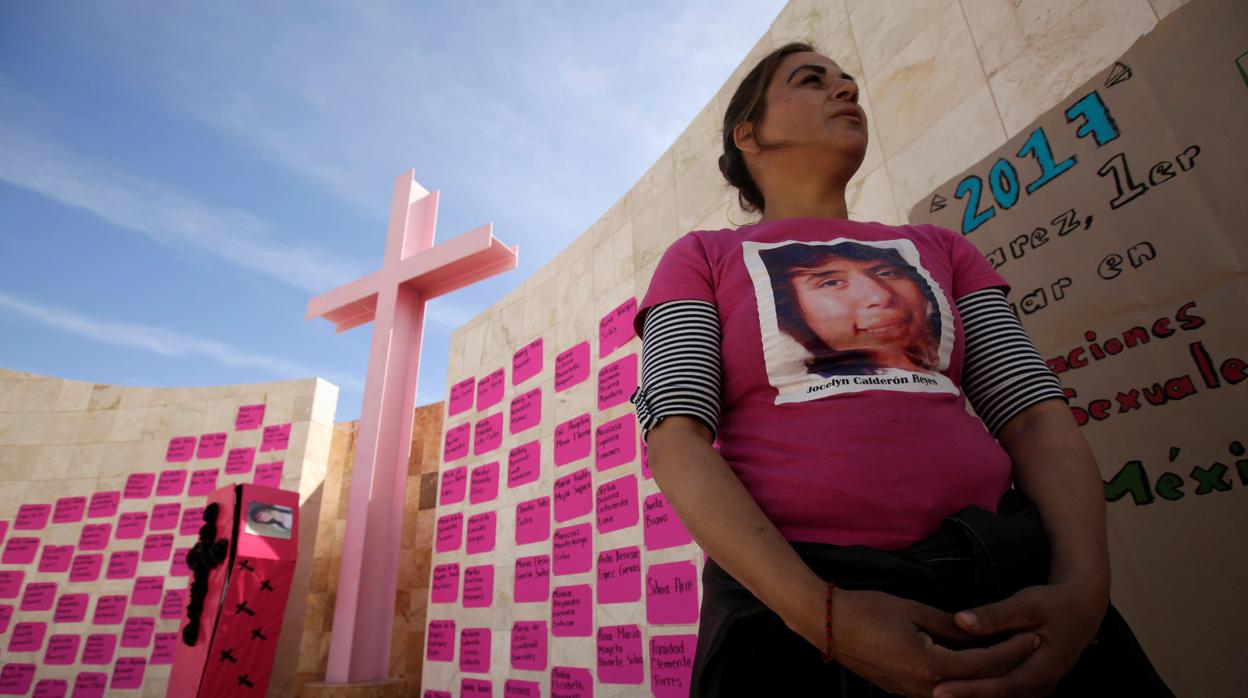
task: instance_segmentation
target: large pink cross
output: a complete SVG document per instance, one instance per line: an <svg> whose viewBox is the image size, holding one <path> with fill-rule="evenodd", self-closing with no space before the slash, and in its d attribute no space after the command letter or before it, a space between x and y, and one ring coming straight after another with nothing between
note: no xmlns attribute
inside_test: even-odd
<svg viewBox="0 0 1248 698"><path fill-rule="evenodd" d="M429 192L414 181L414 170L397 177L382 269L313 298L308 304L306 318L323 317L334 323L339 333L370 321L374 322L338 582L326 679L330 683L352 683L388 679L398 564L425 305L428 300L516 267L518 248L509 249L493 237L490 223L434 247L438 192Z"/></svg>

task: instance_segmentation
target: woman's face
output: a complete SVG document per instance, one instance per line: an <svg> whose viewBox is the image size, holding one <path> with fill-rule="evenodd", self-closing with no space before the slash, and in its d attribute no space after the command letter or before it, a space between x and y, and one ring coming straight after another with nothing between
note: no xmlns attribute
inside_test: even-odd
<svg viewBox="0 0 1248 698"><path fill-rule="evenodd" d="M766 92L766 110L756 129L756 137L764 143L782 142L829 149L840 156L856 157L860 161L865 154L868 132L865 114L858 105L858 88L852 77L847 74L831 59L815 52L801 52L786 56L772 77Z"/></svg>
<svg viewBox="0 0 1248 698"><path fill-rule="evenodd" d="M808 326L829 348L840 351L855 349L881 352L902 351L923 339L928 304L919 285L896 264L886 260L862 260L840 257L833 257L818 266L796 270L791 279L798 306Z"/></svg>

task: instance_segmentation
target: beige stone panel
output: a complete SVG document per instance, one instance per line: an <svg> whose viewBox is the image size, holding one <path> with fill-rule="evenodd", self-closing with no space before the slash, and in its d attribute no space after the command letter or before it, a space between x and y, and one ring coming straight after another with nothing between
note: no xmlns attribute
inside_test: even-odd
<svg viewBox="0 0 1248 698"><path fill-rule="evenodd" d="M592 340L591 333L594 328L594 321L592 317L592 308L585 305L583 309L559 321L556 327L556 342L555 355L583 341L588 341Z"/></svg>
<svg viewBox="0 0 1248 698"><path fill-rule="evenodd" d="M127 389L123 386L118 386L102 384L98 384L94 386L88 408L88 410L110 410L117 409L120 405L122 395Z"/></svg>
<svg viewBox="0 0 1248 698"><path fill-rule="evenodd" d="M1062 22L1083 0L1025 0L1018 2L1011 0L960 0L981 58L985 72L991 76L1031 47L1037 41L1047 40L1046 35Z"/></svg>
<svg viewBox="0 0 1248 698"><path fill-rule="evenodd" d="M40 449L33 460L30 479L35 480L68 480L72 478L87 478L93 482L98 474L98 466L94 464L100 460L79 462L75 460L75 455L81 447L70 445L46 445ZM106 447L95 445L96 451L105 451Z"/></svg>
<svg viewBox="0 0 1248 698"><path fill-rule="evenodd" d="M634 200L633 222L634 264L641 266L660 256L663 252L679 234L676 214L675 189L674 185L668 189L658 192L654 198L645 200Z"/></svg>
<svg viewBox="0 0 1248 698"><path fill-rule="evenodd" d="M153 390L151 387L129 387L122 393L119 405L119 409L135 409L147 407L150 402Z"/></svg>
<svg viewBox="0 0 1248 698"><path fill-rule="evenodd" d="M468 374L481 364L486 327L486 322L475 319L471 324L464 327L461 331L464 338L464 349L463 362L460 370Z"/></svg>
<svg viewBox="0 0 1248 698"><path fill-rule="evenodd" d="M339 387L323 379L318 378L312 400L309 417L313 421L332 425L335 417L339 394ZM244 402L238 404L250 404Z"/></svg>
<svg viewBox="0 0 1248 698"><path fill-rule="evenodd" d="M77 437L85 416L83 412L55 412L50 415L47 429L43 438L43 444L71 444L77 442Z"/></svg>
<svg viewBox="0 0 1248 698"><path fill-rule="evenodd" d="M146 407L138 408L123 408L116 411L110 432L107 441L137 441L143 439L144 425L146 421Z"/></svg>
<svg viewBox="0 0 1248 698"><path fill-rule="evenodd" d="M594 249L592 254L594 269L593 280L595 296L617 285L633 272L633 232L631 222L626 221L623 225L601 241Z"/></svg>
<svg viewBox="0 0 1248 698"><path fill-rule="evenodd" d="M111 409L106 411L90 411L85 414L78 436L78 441L88 443L109 441L118 409Z"/></svg>
<svg viewBox="0 0 1248 698"><path fill-rule="evenodd" d="M943 15L953 10L961 15L956 0L907 0L903 2L872 0L850 8L849 16L864 76L871 80L882 74L897 55L902 53L923 34L939 24Z"/></svg>
<svg viewBox="0 0 1248 698"><path fill-rule="evenodd" d="M875 111L869 88L864 78L858 78L859 86L859 105L863 110L868 125L868 143L864 159L855 175L851 180L851 185L856 178L860 178L871 172L884 162L883 150L876 130Z"/></svg>
<svg viewBox="0 0 1248 698"><path fill-rule="evenodd" d="M1186 4L1189 0L1150 0L1151 5L1160 20Z"/></svg>
<svg viewBox="0 0 1248 698"><path fill-rule="evenodd" d="M540 284L529 287L524 304L524 321L523 332L525 336L534 337L546 333L555 325L558 307L558 280L553 276ZM545 339L544 345L551 340Z"/></svg>
<svg viewBox="0 0 1248 698"><path fill-rule="evenodd" d="M636 185L622 196L592 225L588 231L577 238L564 250L571 255L564 261L575 260L579 254L589 252L592 248L601 243L601 236L609 235L630 220L632 216L632 202L636 194L640 180ZM642 180L652 173L658 173L653 165ZM558 265L558 259L561 255L555 259ZM667 152L663 156L670 156Z"/></svg>
<svg viewBox="0 0 1248 698"><path fill-rule="evenodd" d="M867 77L873 102L877 135L887 160L985 83L984 75L960 7L953 2L931 21L930 25L897 53L874 74L868 65Z"/></svg>
<svg viewBox="0 0 1248 698"><path fill-rule="evenodd" d="M590 250L578 258L566 261L557 272L558 301L557 318L560 322L585 306L592 299L593 283L593 259Z"/></svg>
<svg viewBox="0 0 1248 698"><path fill-rule="evenodd" d="M52 448L48 446L18 446L0 445L0 482L5 482L4 487L9 487L7 483L29 480L36 465L36 461L43 448ZM8 511L0 508L0 516L5 515Z"/></svg>
<svg viewBox="0 0 1248 698"><path fill-rule="evenodd" d="M848 18L842 2L835 0L791 0L772 23L770 31L774 44L778 47L793 41L820 43L822 39L828 36Z"/></svg>
<svg viewBox="0 0 1248 698"><path fill-rule="evenodd" d="M86 409L90 401L93 384L76 381L55 381L58 387L57 394L53 407L56 411L81 411Z"/></svg>
<svg viewBox="0 0 1248 698"><path fill-rule="evenodd" d="M59 381L40 378L33 378L5 383L0 389L0 412L43 412L55 410L59 389Z"/></svg>
<svg viewBox="0 0 1248 698"><path fill-rule="evenodd" d="M713 152L712 165L717 174L718 170L715 159L722 151L722 135L723 105L713 98L704 106L672 146L671 150L674 166L674 177L678 180L691 168L701 166L701 160Z"/></svg>
<svg viewBox="0 0 1248 698"><path fill-rule="evenodd" d="M38 445L43 443L51 422L52 413L40 412L24 413L16 412L14 413L0 413L0 444L13 445Z"/></svg>
<svg viewBox="0 0 1248 698"><path fill-rule="evenodd" d="M989 82L1009 137L1018 133L1038 116L1055 105L1092 76L1111 65L1138 37L1152 29L1156 22L1156 14L1146 0L1088 0L1046 33L1032 42L1027 51L993 75Z"/></svg>
<svg viewBox="0 0 1248 698"><path fill-rule="evenodd" d="M850 219L860 221L871 221L894 225L902 221L897 211L887 169L882 166L876 169L847 189L846 195Z"/></svg>
<svg viewBox="0 0 1248 698"><path fill-rule="evenodd" d="M199 436L204 428L205 409L202 405L190 402L186 402L176 405L171 422L171 431L168 436ZM289 418L278 417L273 420L289 421ZM270 419L269 408L266 408L266 421ZM279 402L278 407L283 407ZM278 413L283 413L279 408Z"/></svg>

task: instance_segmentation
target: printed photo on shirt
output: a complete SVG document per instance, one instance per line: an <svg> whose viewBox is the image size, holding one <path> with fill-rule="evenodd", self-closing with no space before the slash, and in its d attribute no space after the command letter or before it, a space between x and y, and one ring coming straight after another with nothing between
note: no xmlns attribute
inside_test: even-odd
<svg viewBox="0 0 1248 698"><path fill-rule="evenodd" d="M821 242L782 241L770 243L744 242L745 262L756 292L763 349L769 381L778 391L776 404L808 401L838 394L875 390L914 392L959 393L942 371L947 370L954 341L953 318L944 292L922 264L917 250L911 240L861 241L840 238Z"/></svg>

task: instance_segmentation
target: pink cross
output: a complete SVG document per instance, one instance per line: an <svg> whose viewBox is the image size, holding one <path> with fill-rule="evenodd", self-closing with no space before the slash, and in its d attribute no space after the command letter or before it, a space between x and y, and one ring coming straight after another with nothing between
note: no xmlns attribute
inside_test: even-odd
<svg viewBox="0 0 1248 698"><path fill-rule="evenodd" d="M311 299L306 318L323 317L334 323L339 333L370 321L374 322L339 575L326 679L330 684L388 679L391 637L412 428L425 305L431 299L516 267L518 247L510 249L492 237L492 224L486 224L445 243L433 246L439 192L429 192L414 181L414 170L397 177L382 269Z"/></svg>

